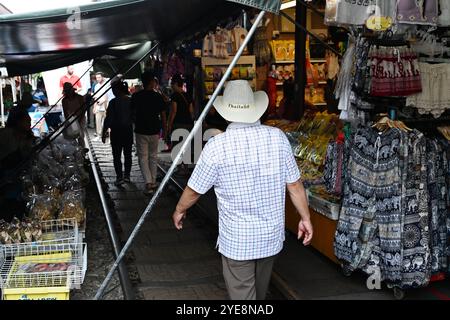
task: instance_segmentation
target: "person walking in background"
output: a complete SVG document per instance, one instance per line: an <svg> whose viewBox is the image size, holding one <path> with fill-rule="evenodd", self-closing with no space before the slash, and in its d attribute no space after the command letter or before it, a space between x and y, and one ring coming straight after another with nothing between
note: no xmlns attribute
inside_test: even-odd
<svg viewBox="0 0 450 320"><path fill-rule="evenodd" d="M96 73L96 79L97 83L95 84L94 91L94 98L96 101L93 108L93 114L95 115L96 135L96 140L100 139L103 129L103 125L110 97L108 93L103 93L108 90L109 90L109 86L105 85L106 81L101 72Z"/></svg>
<svg viewBox="0 0 450 320"><path fill-rule="evenodd" d="M192 100L187 93L184 92L183 88L184 84L184 80L180 74L177 74L172 77L171 81L171 85L173 92L171 98L171 102L169 120L167 135L171 135L176 129L185 129L189 131L193 128L194 120L194 111L193 104ZM189 174L187 164L183 162L178 169L182 169L178 171L177 170L177 174L185 175ZM165 140L169 142L171 150L174 146L174 145L169 136ZM193 153L193 149L191 146L191 150Z"/></svg>
<svg viewBox="0 0 450 320"><path fill-rule="evenodd" d="M68 82L73 86L76 93L80 92L82 88L82 85L80 79L77 75L74 74L74 66L72 65L68 65L70 66L67 66L66 74L61 77L60 80L59 84L60 88L60 92L62 92L64 88L63 89L64 84Z"/></svg>
<svg viewBox="0 0 450 320"><path fill-rule="evenodd" d="M171 84L173 92L171 99L172 103L171 104L169 119L168 130L168 134L179 128L183 128L190 131L193 126L194 114L194 110L192 100L183 90L184 81L180 74L178 74L173 76L171 80Z"/></svg>
<svg viewBox="0 0 450 320"><path fill-rule="evenodd" d="M95 117L93 111L93 106L91 105L93 101L92 96L92 92L91 88L89 88L84 96L84 99L85 103L88 107L86 114L87 114L87 126L90 128L95 128Z"/></svg>
<svg viewBox="0 0 450 320"><path fill-rule="evenodd" d="M275 257L282 249L285 236L285 202L286 188L294 205L301 217L298 227L298 238L304 237L304 245L310 244L313 233L305 190L300 179L300 173L289 142L285 134L279 129L262 125L259 119L267 109L269 100L265 92L253 93L247 80L236 80L228 83L223 96L216 99L214 105L220 115L231 123L225 132L210 139L205 146L194 171L177 205L172 217L176 229L181 230L188 209L196 203L202 194L214 187L217 198L219 214L219 235L217 244L222 257L223 273L230 299L265 299Z"/></svg>
<svg viewBox="0 0 450 320"><path fill-rule="evenodd" d="M103 144L106 142L107 133L109 130L113 155L113 159L116 176L116 180L115 184L119 186L126 182L131 182L130 177L132 162L133 129L132 124L131 100L128 95L128 89L127 84L121 81L117 81L112 85L112 89L115 96L116 97L109 102L103 128L102 137ZM121 158L123 153L124 157L124 170L123 170Z"/></svg>
<svg viewBox="0 0 450 320"><path fill-rule="evenodd" d="M283 119L288 120L293 120L293 121L297 119L295 101L295 84L292 77L287 80L283 82L283 97L281 101L280 100L280 105L278 111L278 116Z"/></svg>
<svg viewBox="0 0 450 320"><path fill-rule="evenodd" d="M159 139L161 129L166 132L166 123L165 103L161 94L155 91L156 79L154 73L150 71L145 71L142 76L142 81L145 89L134 94L131 99L131 106L135 128L136 147L140 168L145 180L145 194L149 195L153 193L157 186L156 180L157 176L157 155Z"/></svg>
<svg viewBox="0 0 450 320"><path fill-rule="evenodd" d="M77 116L81 112L84 107L84 97L76 93L71 83L67 82L63 86L63 90L64 98L62 99L62 103L63 111L65 119L69 119L73 115ZM81 138L80 144L85 148L84 135L84 131L86 124L86 118L84 110L83 112L76 122L78 125L80 140Z"/></svg>

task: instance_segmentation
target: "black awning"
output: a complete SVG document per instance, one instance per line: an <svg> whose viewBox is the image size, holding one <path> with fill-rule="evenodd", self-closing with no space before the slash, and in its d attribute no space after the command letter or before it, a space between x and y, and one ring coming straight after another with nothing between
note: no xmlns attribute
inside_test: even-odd
<svg viewBox="0 0 450 320"><path fill-rule="evenodd" d="M250 0L124 0L113 0L81 6L78 10L69 10L63 9L20 15L13 14L0 16L0 53L4 60L0 65L7 68L9 75L18 75L48 70L100 56L112 47L151 41L169 42L190 36L227 18L239 13L242 8L241 4L274 11L279 7L279 0L262 1Z"/></svg>

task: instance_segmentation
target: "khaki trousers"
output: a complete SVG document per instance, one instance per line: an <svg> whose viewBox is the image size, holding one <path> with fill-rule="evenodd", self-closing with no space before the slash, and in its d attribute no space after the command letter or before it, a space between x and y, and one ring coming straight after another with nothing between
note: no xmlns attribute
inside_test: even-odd
<svg viewBox="0 0 450 320"><path fill-rule="evenodd" d="M106 112L96 112L95 114L96 132L99 137L101 137L103 128L103 124L106 117Z"/></svg>
<svg viewBox="0 0 450 320"><path fill-rule="evenodd" d="M239 261L227 258L222 255L223 273L229 296L231 300L264 300L267 292L270 281L273 266L276 256L253 260Z"/></svg>
<svg viewBox="0 0 450 320"><path fill-rule="evenodd" d="M157 176L157 156L159 139L159 135L149 135L135 134L136 142L136 146L137 152L140 168L144 178L146 184L155 184Z"/></svg>

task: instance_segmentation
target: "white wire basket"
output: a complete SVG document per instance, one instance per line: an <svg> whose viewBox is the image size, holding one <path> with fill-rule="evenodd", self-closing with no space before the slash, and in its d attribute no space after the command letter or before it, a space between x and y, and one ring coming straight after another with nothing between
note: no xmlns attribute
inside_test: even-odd
<svg viewBox="0 0 450 320"><path fill-rule="evenodd" d="M51 244L31 245L27 244L16 245L12 252L10 247L4 246L0 248L0 288L9 289L22 289L52 287L65 287L69 289L79 289L84 280L87 267L87 252L85 243L74 243L70 244L64 243L55 243Z"/></svg>
<svg viewBox="0 0 450 320"><path fill-rule="evenodd" d="M4 251L7 255L7 257L15 254L19 248L26 246L44 245L53 244L73 244L78 243L82 241L80 233L77 222L75 218L70 218L66 219L61 219L42 221L40 222L42 230L42 235L41 240L33 242L29 242L17 244L6 244L0 245L0 247L7 247Z"/></svg>

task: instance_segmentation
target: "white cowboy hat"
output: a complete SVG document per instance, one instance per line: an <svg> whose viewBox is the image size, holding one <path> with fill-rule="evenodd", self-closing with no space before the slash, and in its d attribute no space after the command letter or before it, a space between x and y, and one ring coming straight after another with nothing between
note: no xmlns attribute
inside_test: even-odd
<svg viewBox="0 0 450 320"><path fill-rule="evenodd" d="M228 83L224 91L224 95L216 98L214 102L214 106L219 114L224 118L230 122L251 123L257 122L268 108L269 99L265 91L261 91L253 92L247 80L235 80Z"/></svg>

